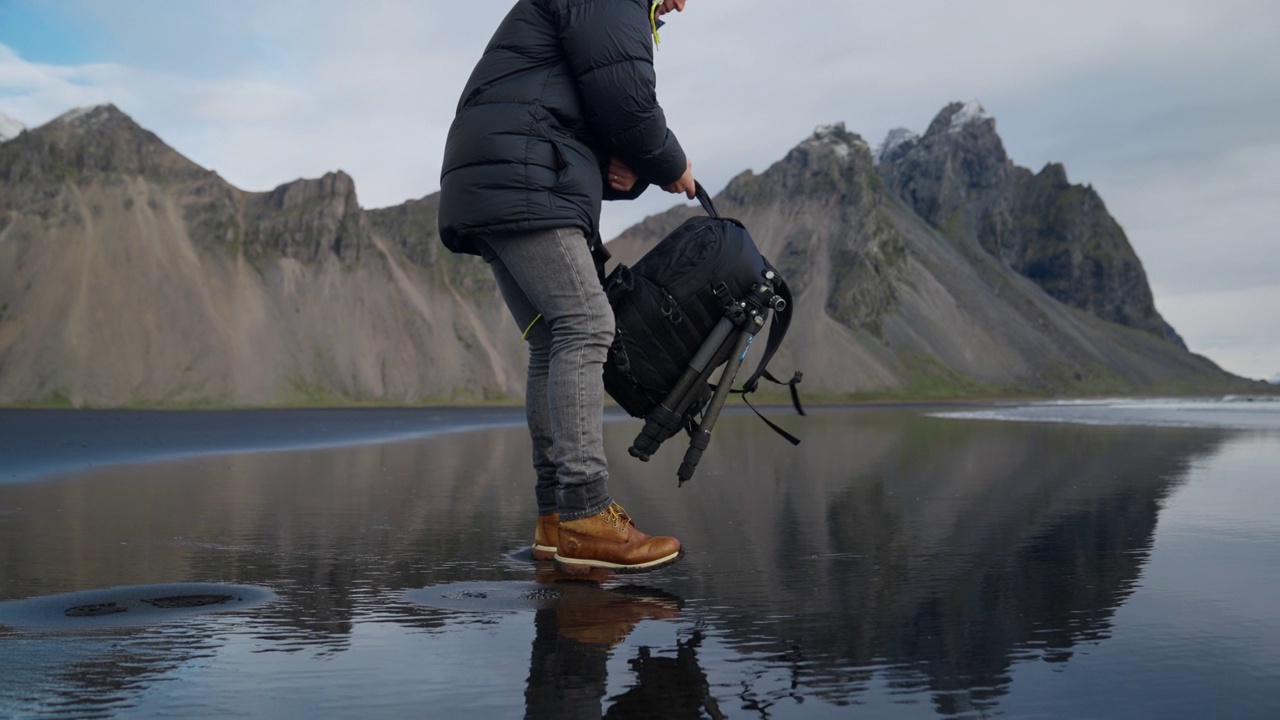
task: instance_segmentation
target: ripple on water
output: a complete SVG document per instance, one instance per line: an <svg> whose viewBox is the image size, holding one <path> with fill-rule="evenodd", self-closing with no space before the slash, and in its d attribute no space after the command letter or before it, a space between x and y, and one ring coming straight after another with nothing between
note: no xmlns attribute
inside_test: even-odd
<svg viewBox="0 0 1280 720"><path fill-rule="evenodd" d="M98 589L11 601L0 602L0 625L21 629L72 632L108 628L151 625L189 618L194 615L251 608L270 602L276 595L270 590L254 586L207 583L175 583Z"/></svg>
<svg viewBox="0 0 1280 720"><path fill-rule="evenodd" d="M565 590L560 587L530 582L462 582L428 587L407 591L404 596L405 600L412 603L445 610L473 612L511 612L534 611L552 604L564 596ZM591 591L588 587L578 591Z"/></svg>

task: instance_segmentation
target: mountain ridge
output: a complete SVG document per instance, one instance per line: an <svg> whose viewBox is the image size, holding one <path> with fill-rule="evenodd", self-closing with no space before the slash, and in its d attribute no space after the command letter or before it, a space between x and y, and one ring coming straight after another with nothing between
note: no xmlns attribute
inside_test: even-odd
<svg viewBox="0 0 1280 720"><path fill-rule="evenodd" d="M1071 185L1062 164L1049 163L1037 174L1012 163L995 129L995 121L975 102L949 104L936 116L922 138L898 145L877 165L887 185L922 217L953 241L971 240L1019 274L1032 279L1054 298L1112 322L1149 331L1186 350L1185 343L1156 310L1145 272L1121 227L1107 211L1104 203L1091 186Z"/></svg>
<svg viewBox="0 0 1280 720"><path fill-rule="evenodd" d="M714 200L723 214L741 219L798 295L792 330L804 351L783 352L776 363L804 368L807 386L839 394L847 391L838 384L894 395L1034 393L1177 392L1236 382L1208 359L1190 353L1149 328L1125 326L1053 298L1036 280L1014 270L1006 259L983 248L978 231L929 221L930 203L955 202L956 195L935 192L924 201L909 191L918 178L875 159L867 143L838 124L820 128L762 174L742 173ZM651 217L608 245L619 263L631 263L683 218L698 211L688 207ZM964 104L949 105L932 123L924 138L992 133L995 121L976 108L954 123ZM963 192L984 187L999 188L1001 178L1019 171L998 146L963 169L972 174L956 186ZM894 143L881 144L881 158L910 158L914 140L901 133Z"/></svg>
<svg viewBox="0 0 1280 720"><path fill-rule="evenodd" d="M340 170L283 184L267 192L244 192L188 159L112 105L73 111L0 146L0 403L87 406L214 404L249 405L348 402L515 402L523 393L525 352L490 273L481 260L444 251L437 234L438 193L373 211L360 207L353 178ZM722 210L741 215L769 258L791 279L802 316L774 366L804 369L806 386L827 396L949 397L991 393L1188 392L1246 391L1248 384L1143 328L1125 327L1060 302L969 235L949 236L923 218L887 182L883 158L907 156L920 142L909 139L877 162L867 142L838 123L821 127L764 173L742 172L715 198ZM623 232L609 247L624 262L698 210L679 205Z"/></svg>
<svg viewBox="0 0 1280 720"><path fill-rule="evenodd" d="M17 136L26 129L24 124L0 112L0 144Z"/></svg>
<svg viewBox="0 0 1280 720"><path fill-rule="evenodd" d="M352 179L343 172L290 182L264 193L245 192L183 157L111 105L63 116L0 146L0 367L0 404L26 403L83 406L218 404L249 405L344 401L419 402L471 402L517 395L523 386L517 345L496 346L488 334L510 330L500 299L492 297L460 301L449 284L432 281L430 269L413 265L375 232L368 213L359 208Z"/></svg>

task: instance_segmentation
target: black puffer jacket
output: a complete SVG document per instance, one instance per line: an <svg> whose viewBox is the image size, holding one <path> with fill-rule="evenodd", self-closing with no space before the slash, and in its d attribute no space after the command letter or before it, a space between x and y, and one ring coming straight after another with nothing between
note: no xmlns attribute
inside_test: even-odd
<svg viewBox="0 0 1280 720"><path fill-rule="evenodd" d="M477 253L470 239L496 232L527 231L557 227L580 227L589 238L596 238L602 200L622 197L608 188L603 177L611 155L619 156L645 183L664 185L677 181L686 169L685 155L673 134L657 101L648 0L519 0L499 27L466 85L447 139L442 170L439 227L443 244L456 252ZM642 185L625 197L638 195Z"/></svg>

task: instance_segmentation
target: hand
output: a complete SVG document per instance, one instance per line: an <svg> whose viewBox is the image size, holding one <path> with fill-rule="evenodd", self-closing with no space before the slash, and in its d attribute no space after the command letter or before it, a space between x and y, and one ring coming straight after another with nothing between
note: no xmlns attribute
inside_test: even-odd
<svg viewBox="0 0 1280 720"><path fill-rule="evenodd" d="M629 192L638 180L638 176L622 161L616 156L612 156L607 173L607 179L610 187L619 192Z"/></svg>
<svg viewBox="0 0 1280 720"><path fill-rule="evenodd" d="M663 15L673 10L682 12L686 4L686 0L664 0L656 13L660 16Z"/></svg>
<svg viewBox="0 0 1280 720"><path fill-rule="evenodd" d="M686 169L683 175L676 181L663 187L666 192L673 193L683 193L690 199L696 198L696 183L691 169L692 167L691 161L687 161Z"/></svg>

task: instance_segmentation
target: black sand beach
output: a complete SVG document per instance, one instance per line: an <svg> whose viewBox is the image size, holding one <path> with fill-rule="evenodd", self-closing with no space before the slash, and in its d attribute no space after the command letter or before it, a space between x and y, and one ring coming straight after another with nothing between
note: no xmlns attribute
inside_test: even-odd
<svg viewBox="0 0 1280 720"><path fill-rule="evenodd" d="M694 481L677 490L678 442L644 465L626 456L636 423L607 425L613 492L646 531L678 534L689 551L678 565L655 573L570 582L527 558L534 513L526 436L517 410L301 411L176 416L163 414L0 412L0 715L259 717L301 713L325 717L979 717L1272 718L1280 714L1279 522L1280 406L1235 422L1186 421L1196 413L1233 414L1223 405L1190 408L1185 404L1147 408L1154 418L1111 426L1098 406L1030 418L1006 407L964 417L933 417L936 408L831 408L788 424L805 442L792 449L749 414L726 415Z"/></svg>
<svg viewBox="0 0 1280 720"><path fill-rule="evenodd" d="M272 410L166 411L124 410L0 410L0 485L108 465L150 462L204 455L331 447L400 440L486 427L522 425L525 417L519 408L479 408Z"/></svg>

